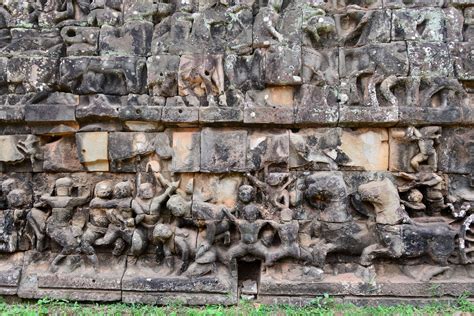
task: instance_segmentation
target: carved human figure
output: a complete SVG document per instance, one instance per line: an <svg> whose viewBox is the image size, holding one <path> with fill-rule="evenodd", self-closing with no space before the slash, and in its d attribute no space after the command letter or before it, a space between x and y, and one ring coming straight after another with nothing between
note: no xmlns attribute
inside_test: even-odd
<svg viewBox="0 0 474 316"><path fill-rule="evenodd" d="M131 244L131 240L135 226L135 220L133 216L132 203L132 188L129 181L123 181L116 184L113 191L113 199L109 202L110 206L106 211L106 215L109 223L105 235L94 243L97 245L107 245L114 244L113 255L117 256L122 254L126 247Z"/></svg>
<svg viewBox="0 0 474 316"><path fill-rule="evenodd" d="M73 180L67 176L56 180L55 185L56 195L44 194L40 198L52 208L51 216L46 220L46 231L49 237L59 244L62 248L61 252L53 260L50 267L51 271L56 271L60 262L69 255L80 252L80 238L85 221L81 218L76 222L73 221L74 214L77 207L86 203L89 198L90 192L86 190L78 197L72 197Z"/></svg>
<svg viewBox="0 0 474 316"><path fill-rule="evenodd" d="M170 225L158 223L155 226L152 233L152 243L161 247L164 253L164 259L165 263L172 272L176 270L179 275L186 271L190 263L191 258L193 254L192 247L193 242L189 231ZM175 269L175 256L180 254L182 264L179 269Z"/></svg>
<svg viewBox="0 0 474 316"><path fill-rule="evenodd" d="M195 18L193 14L194 8L194 0L178 0L177 3L176 10L172 15L165 18L155 27L153 38L153 49L157 54L162 53L168 53L170 49L175 49L173 50L182 49L187 45L193 30L193 26Z"/></svg>
<svg viewBox="0 0 474 316"><path fill-rule="evenodd" d="M3 209L7 209L8 207L8 203L7 199L8 193L17 188L17 183L15 179L11 178L7 178L6 180L2 181L1 185L0 204L0 210Z"/></svg>
<svg viewBox="0 0 474 316"><path fill-rule="evenodd" d="M0 252L14 252L17 250L19 241L24 232L27 209L29 201L28 202L27 193L22 189L12 189L7 195L7 199L8 209L1 211L0 218Z"/></svg>
<svg viewBox="0 0 474 316"><path fill-rule="evenodd" d="M265 263L267 265L271 265L275 262L283 258L288 257L299 259L301 256L301 252L300 247L298 241L298 235L300 227L298 221L293 219L293 211L290 208L284 209L280 212L280 222L272 221L267 222L276 230L281 241L281 245L275 251L271 251L267 252Z"/></svg>
<svg viewBox="0 0 474 316"><path fill-rule="evenodd" d="M419 152L418 154L411 158L410 164L416 171L420 171L420 163L426 162L431 169L431 171L437 171L437 166L438 162L436 148L435 150L435 145L440 137L441 135L441 127L435 126L429 126L418 129L412 126L407 129L406 133L406 137L410 140L418 142Z"/></svg>
<svg viewBox="0 0 474 316"><path fill-rule="evenodd" d="M243 207L241 214L242 218L237 218L226 209L222 209L226 217L237 226L240 234L240 239L238 243L230 247L225 256L225 263L228 264L234 259L249 254L253 255L259 258L265 259L265 256L267 249L259 239L259 233L263 226L269 222L265 220L258 219L259 214L259 210L255 204L249 203Z"/></svg>
<svg viewBox="0 0 474 316"><path fill-rule="evenodd" d="M106 214L107 208L111 208L110 202L113 191L113 183L109 180L105 180L96 184L94 192L95 197L90 201L89 208L89 221L86 230L82 236L81 241L81 249L89 258L96 269L98 265L98 259L95 250L93 246L95 241L106 233L109 222Z"/></svg>
<svg viewBox="0 0 474 316"><path fill-rule="evenodd" d="M332 17L326 16L326 12L316 3L310 1L304 5L303 12L303 21L302 28L304 32L308 35L310 41L314 41L315 43L319 43L322 35L335 32L335 22Z"/></svg>
<svg viewBox="0 0 474 316"><path fill-rule="evenodd" d="M255 48L262 48L269 47L272 43L279 42L283 42L284 36L276 29L280 16L279 12L280 12L283 2L282 0L269 0L268 5L260 9L254 20L253 31L254 39L253 44Z"/></svg>
<svg viewBox="0 0 474 316"><path fill-rule="evenodd" d="M152 233L154 226L158 223L161 211L167 200L176 190L179 184L179 180L178 182L169 183L169 184L163 193L158 196L155 196L155 188L152 183L139 183L137 195L133 200L131 206L135 215L135 223L136 225L140 224L141 229L134 232L133 242L136 244L132 246L132 251L136 256L140 254L146 246L148 240ZM157 185L161 188L158 182Z"/></svg>
<svg viewBox="0 0 474 316"><path fill-rule="evenodd" d="M63 21L74 17L74 5L72 0L46 0L42 6L39 16L39 24L51 26L55 25ZM39 0L38 3L42 3Z"/></svg>
<svg viewBox="0 0 474 316"><path fill-rule="evenodd" d="M256 177L248 173L247 172L246 176L249 180L262 191L264 198L264 203L266 207L272 208L269 213L267 210L262 210L263 214L262 214L265 218L270 217L277 211L289 208L289 193L287 187L295 180L286 173L271 173L265 172L265 182L261 181ZM288 178L286 182L283 181Z"/></svg>
<svg viewBox="0 0 474 316"><path fill-rule="evenodd" d="M32 229L33 236L31 236L31 241L32 245L35 250L40 252L44 250L46 246L45 242L46 232L46 226L47 218L52 214L47 204L43 199L42 201L39 194L37 199L33 205L33 207L27 215L27 221L28 227Z"/></svg>
<svg viewBox="0 0 474 316"><path fill-rule="evenodd" d="M449 200L447 194L446 183L443 177L433 172L421 172L414 174L401 172L398 176L401 180L408 181L399 186L399 191L402 192L417 190L421 195L421 192L415 188L422 188L424 189L426 201L429 207L424 206L429 215L439 215L441 211L448 208L452 211L454 210L454 206ZM413 209L417 206L412 203L407 206ZM420 199L424 199L422 195ZM418 206L422 207L419 203Z"/></svg>
<svg viewBox="0 0 474 316"><path fill-rule="evenodd" d="M39 146L39 138L35 135L28 135L26 139L23 141L19 141L17 145L18 148L22 151L23 151L24 155L30 159L32 165L34 165L36 161L41 160L43 159Z"/></svg>

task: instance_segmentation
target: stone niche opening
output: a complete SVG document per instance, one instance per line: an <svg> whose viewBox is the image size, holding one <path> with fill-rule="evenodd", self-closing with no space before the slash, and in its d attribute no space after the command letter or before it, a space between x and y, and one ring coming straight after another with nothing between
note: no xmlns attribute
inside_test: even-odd
<svg viewBox="0 0 474 316"><path fill-rule="evenodd" d="M238 297L241 299L256 299L258 295L258 290L260 282L261 274L261 269L262 261L254 258L245 258L237 260L238 282Z"/></svg>

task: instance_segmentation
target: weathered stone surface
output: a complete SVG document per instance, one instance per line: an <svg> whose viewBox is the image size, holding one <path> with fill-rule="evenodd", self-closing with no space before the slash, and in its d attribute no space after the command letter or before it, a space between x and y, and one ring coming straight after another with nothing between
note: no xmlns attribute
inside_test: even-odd
<svg viewBox="0 0 474 316"><path fill-rule="evenodd" d="M78 150L74 136L64 136L59 139L43 145L44 155L43 167L44 171L56 172L75 171L80 171L84 170L78 158Z"/></svg>
<svg viewBox="0 0 474 316"><path fill-rule="evenodd" d="M104 57L100 58L94 57L69 57L61 60L60 70L61 76L60 83L73 93L82 94L100 93L104 94L121 95L132 93L140 94L146 90L143 79L145 73L146 63L144 59L131 57Z"/></svg>
<svg viewBox="0 0 474 316"><path fill-rule="evenodd" d="M435 294L452 298L474 291L473 210L474 200L474 89L473 68L474 8L471 0L332 0L328 1L112 0L0 0L0 294L30 299L44 297L89 301L118 301L134 303L236 304L240 299L285 303L312 303L315 294L335 296L338 302L425 302Z"/></svg>
<svg viewBox="0 0 474 316"><path fill-rule="evenodd" d="M289 134L287 130L277 130L273 131L267 131L263 132L255 131L249 134L247 138L248 143L247 152L247 168L252 171L256 171L273 166L285 166L282 168L287 168L289 156Z"/></svg>
<svg viewBox="0 0 474 316"><path fill-rule="evenodd" d="M474 174L474 132L468 128L454 128L447 128L443 129L443 136L447 141L440 142L439 151L439 169L444 172L451 173L461 173Z"/></svg>
<svg viewBox="0 0 474 316"><path fill-rule="evenodd" d="M285 87L273 87L260 91L256 91L252 90L247 92L244 113L244 123L259 123L263 124L267 123L286 124L292 124L294 121L294 88L289 86Z"/></svg>
<svg viewBox="0 0 474 316"><path fill-rule="evenodd" d="M158 96L166 96L171 97L177 95L178 79L178 69L180 60L179 56L164 55L150 57L147 61L147 81L151 94Z"/></svg>
<svg viewBox="0 0 474 316"><path fill-rule="evenodd" d="M446 22L444 11L440 8L418 8L414 9L408 9L394 10L392 17L392 40L396 41L405 40L410 40L434 42L441 42L445 40L445 36L443 29Z"/></svg>
<svg viewBox="0 0 474 316"><path fill-rule="evenodd" d="M442 76L446 77L453 76L453 69L452 60L450 59L449 52L447 45L443 43L426 43L410 42L408 45L408 55L410 62L410 75L435 76Z"/></svg>
<svg viewBox="0 0 474 316"><path fill-rule="evenodd" d="M7 80L11 92L18 93L37 92L50 90L58 81L58 61L59 60L45 57L14 57L9 59L7 67Z"/></svg>
<svg viewBox="0 0 474 316"><path fill-rule="evenodd" d="M151 41L153 30L153 23L141 21L131 21L118 28L107 25L102 26L100 30L99 47L99 51L101 55L130 56L141 56L146 57L149 53L151 46Z"/></svg>
<svg viewBox="0 0 474 316"><path fill-rule="evenodd" d="M78 151L79 156L79 160L85 167L89 171L109 171L108 154L108 132L92 132L90 133L76 133L76 140Z"/></svg>
<svg viewBox="0 0 474 316"><path fill-rule="evenodd" d="M201 134L199 130L193 129L187 129L173 132L172 136L173 140L172 146L173 152L172 165L171 170L174 172L198 172L200 169L200 163L201 155L200 150L201 138Z"/></svg>
<svg viewBox="0 0 474 316"><path fill-rule="evenodd" d="M172 154L171 146L169 136L164 133L117 132L115 133L109 133L109 151L110 167L111 171L122 172L127 172L146 171L147 165L150 161L157 161L159 164L163 160L167 160L171 158Z"/></svg>
<svg viewBox="0 0 474 316"><path fill-rule="evenodd" d="M467 42L463 43L453 43L450 45L451 53L454 63L454 68L456 77L463 80L472 80L474 76L474 70L473 66L472 59L474 48L474 44L471 42Z"/></svg>
<svg viewBox="0 0 474 316"><path fill-rule="evenodd" d="M66 52L68 56L74 56L78 55L83 56L90 56L97 55L98 51L99 35L100 29L92 27L66 26L61 29L61 36L66 46Z"/></svg>
<svg viewBox="0 0 474 316"><path fill-rule="evenodd" d="M218 129L212 128L203 128L201 135L201 171L206 172L213 172L217 173L224 172L241 172L246 170L245 161L246 153L247 131L243 130Z"/></svg>

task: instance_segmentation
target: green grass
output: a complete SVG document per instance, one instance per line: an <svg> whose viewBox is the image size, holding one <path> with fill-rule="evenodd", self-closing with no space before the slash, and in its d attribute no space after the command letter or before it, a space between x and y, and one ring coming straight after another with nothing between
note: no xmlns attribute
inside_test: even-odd
<svg viewBox="0 0 474 316"><path fill-rule="evenodd" d="M120 303L108 304L86 304L74 303L63 300L42 299L31 303L8 303L0 300L0 315L188 315L192 316L207 315L302 315L397 315L451 315L458 312L474 313L474 303L468 301L466 295L459 298L451 304L434 303L421 307L416 307L409 305L366 307L360 307L350 304L336 304L334 300L327 296L315 298L309 306L301 307L286 305L266 305L243 301L238 306L223 306L187 307L177 303L166 306L159 306L136 304L124 304Z"/></svg>

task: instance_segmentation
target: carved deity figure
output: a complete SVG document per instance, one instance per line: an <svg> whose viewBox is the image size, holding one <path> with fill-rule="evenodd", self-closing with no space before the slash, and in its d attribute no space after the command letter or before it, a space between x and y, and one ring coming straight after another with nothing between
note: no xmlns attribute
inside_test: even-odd
<svg viewBox="0 0 474 316"><path fill-rule="evenodd" d="M287 187L295 180L286 173L279 173L273 172L271 173L265 172L265 182L261 181L256 177L248 173L246 175L250 182L251 182L262 191L264 198L264 203L265 207L269 207L273 209L269 212L263 209L262 211L265 218L269 217L276 212L275 211L284 209L289 208L289 193ZM285 182L284 181L285 179L289 179Z"/></svg>
<svg viewBox="0 0 474 316"><path fill-rule="evenodd" d="M113 199L109 202L110 206L106 211L107 218L109 222L105 235L94 243L97 245L107 245L114 244L113 255L117 256L122 254L126 247L131 244L131 240L135 226L135 219L133 218L132 201L132 190L131 185L127 180L116 184L114 188Z"/></svg>
<svg viewBox="0 0 474 316"><path fill-rule="evenodd" d="M300 226L297 220L293 220L293 211L288 208L284 209L280 212L280 222L272 221L267 222L276 230L281 241L281 245L276 250L272 252L268 252L266 257L265 264L270 265L279 260L283 258L290 257L298 260L301 256L301 252L298 240Z"/></svg>
<svg viewBox="0 0 474 316"><path fill-rule="evenodd" d="M176 190L180 182L174 182L172 183L165 184L167 187L163 193L155 197L155 186L151 183L139 183L137 195L133 200L131 206L135 215L135 224L140 226L140 230L135 230L133 240L136 245L132 245L132 251L135 255L139 255L145 248L148 240L152 233L154 227L159 221L162 209L168 199ZM161 189L161 187L157 180L157 184Z"/></svg>
<svg viewBox="0 0 474 316"><path fill-rule="evenodd" d="M237 226L240 234L240 239L238 243L231 246L227 252L225 262L230 263L233 259L250 254L260 258L264 259L267 252L267 249L259 238L259 234L263 226L269 222L265 220L258 219L260 212L256 205L252 203L249 203L243 207L240 215L243 218L238 218L236 217L226 209L223 210L226 217Z"/></svg>
<svg viewBox="0 0 474 316"><path fill-rule="evenodd" d="M193 242L188 231L171 225L158 223L154 228L152 234L152 243L156 245L162 245L165 263L173 273L175 270L175 260L174 256L179 254L183 265L177 270L179 275L186 271L190 263L192 252L192 246Z"/></svg>
<svg viewBox="0 0 474 316"><path fill-rule="evenodd" d="M95 197L91 201L89 205L90 209L89 214L89 221L87 224L87 228L82 236L81 245L82 250L89 258L96 268L98 264L98 260L93 246L95 241L106 233L109 222L106 213L107 210L110 206L110 200L112 196L113 188L112 181L106 180L96 184L94 192Z"/></svg>
<svg viewBox="0 0 474 316"><path fill-rule="evenodd" d="M441 135L441 127L433 126L429 126L418 129L412 126L407 129L406 133L406 137L410 140L418 142L419 153L413 157L411 159L410 163L415 171L420 171L420 164L426 162L431 169L431 171L437 171L437 167L438 161L435 146L438 140Z"/></svg>
<svg viewBox="0 0 474 316"><path fill-rule="evenodd" d="M61 252L55 257L50 267L51 271L56 271L60 262L68 256L79 252L80 242L80 237L82 234L82 229L85 223L80 217L78 221L72 221L77 207L86 203L89 198L90 193L86 189L80 197L72 197L73 180L68 177L57 179L55 185L56 195L45 194L40 198L52 208L51 216L46 220L46 231L49 237L59 244L62 248Z"/></svg>
<svg viewBox="0 0 474 316"><path fill-rule="evenodd" d="M282 0L269 0L268 5L260 9L254 20L253 31L254 38L253 45L256 48L265 48L270 46L274 43L279 42L283 42L284 36L276 29L280 16L279 12L280 12L283 2Z"/></svg>
<svg viewBox="0 0 474 316"><path fill-rule="evenodd" d="M401 172L398 176L401 180L408 181L399 186L399 192L405 192L410 190L408 197L409 200L415 198L418 200L418 204L410 203L404 203L407 207L414 209L418 206L421 211L426 209L429 215L439 215L441 211L448 208L452 211L454 211L454 206L448 200L446 185L444 178L436 173L432 172L421 172L414 174ZM427 208L422 201L424 197L420 191L415 188L422 188L425 193L425 199L429 207Z"/></svg>
<svg viewBox="0 0 474 316"><path fill-rule="evenodd" d="M29 201L28 200L27 193L22 189L12 189L7 195L7 203L8 209L0 211L0 252L14 252L17 250L19 241L24 232L27 209Z"/></svg>
<svg viewBox="0 0 474 316"><path fill-rule="evenodd" d="M43 159L39 146L39 138L35 135L28 135L26 139L23 141L19 141L17 145L18 148L23 152L26 157L29 157L30 160L32 165L34 165L36 161L41 160Z"/></svg>

